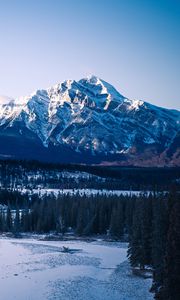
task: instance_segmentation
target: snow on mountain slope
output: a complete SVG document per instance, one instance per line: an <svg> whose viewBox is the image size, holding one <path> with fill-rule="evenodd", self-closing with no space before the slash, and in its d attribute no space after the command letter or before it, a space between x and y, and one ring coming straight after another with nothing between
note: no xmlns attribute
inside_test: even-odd
<svg viewBox="0 0 180 300"><path fill-rule="evenodd" d="M12 100L10 97L6 96L0 95L0 105L7 104Z"/></svg>
<svg viewBox="0 0 180 300"><path fill-rule="evenodd" d="M27 97L10 101L5 103L0 101L0 135L4 136L15 127L23 137L23 130L24 128L37 137L48 150L51 147L65 146L77 153L90 153L91 156L106 155L105 160L109 160L108 155L113 156L124 155L123 159L128 160L135 159L148 160L154 157L158 157L171 146L179 131L180 112L157 107L141 100L131 100L124 97L112 86L108 83L94 76L91 76L78 81L72 80L67 80L46 90L39 90Z"/></svg>

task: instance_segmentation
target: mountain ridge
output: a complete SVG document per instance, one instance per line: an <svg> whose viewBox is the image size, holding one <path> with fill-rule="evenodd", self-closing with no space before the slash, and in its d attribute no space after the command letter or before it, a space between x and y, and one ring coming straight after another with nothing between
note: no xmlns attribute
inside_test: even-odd
<svg viewBox="0 0 180 300"><path fill-rule="evenodd" d="M101 79L93 75L93 76L81 79L79 81L71 80L67 80L51 87L46 90L38 90L29 96L20 99L12 100L8 103L0 103L0 139L4 144L0 146L0 156L7 155L15 159L17 150L13 151L13 147L18 149L18 142L23 147L27 141L32 150L32 155L26 155L26 151L21 150L23 158L32 158L38 156L34 151L47 152L47 160L58 160L63 162L63 151L70 152L69 162L87 162L103 164L137 165L180 166L179 137L180 112L173 109L162 108L141 100L132 100L125 97L118 92L113 86ZM12 149L6 150L6 143L11 143ZM39 144L38 150L33 150L33 143Z"/></svg>

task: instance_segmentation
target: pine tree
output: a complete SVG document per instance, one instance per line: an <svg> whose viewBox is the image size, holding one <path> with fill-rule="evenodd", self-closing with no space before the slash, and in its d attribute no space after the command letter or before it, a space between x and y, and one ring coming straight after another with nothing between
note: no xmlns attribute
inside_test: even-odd
<svg viewBox="0 0 180 300"><path fill-rule="evenodd" d="M0 209L0 232L3 232L3 211L4 210Z"/></svg>
<svg viewBox="0 0 180 300"><path fill-rule="evenodd" d="M142 248L144 259L144 264L149 266L152 265L152 201L151 197L143 197L142 209L141 220L141 228L142 244Z"/></svg>
<svg viewBox="0 0 180 300"><path fill-rule="evenodd" d="M123 233L124 225L124 220L123 205L121 200L119 200L114 207L112 211L110 225L110 234L115 237L119 238L122 237Z"/></svg>
<svg viewBox="0 0 180 300"><path fill-rule="evenodd" d="M156 299L165 300L179 300L180 298L180 198L174 205L171 212L170 219L170 223L168 233L166 252L165 259L165 264L163 276L163 281L162 285L160 289L156 294Z"/></svg>
<svg viewBox="0 0 180 300"><path fill-rule="evenodd" d="M153 272L153 284L151 290L155 292L156 293L159 289L162 284L163 280L164 260L166 245L166 241L168 226L168 216L169 212L168 207L168 203L167 198L163 196L165 195L161 195L159 196L154 198L153 201L153 220L152 241L152 262L154 271Z"/></svg>
<svg viewBox="0 0 180 300"><path fill-rule="evenodd" d="M135 209L133 219L132 233L130 237L129 236L130 242L129 240L128 256L132 267L139 267L142 269L144 269L145 263L145 259L143 246L142 241L142 222L141 224L142 218L142 208L143 208L141 199L137 199L135 206Z"/></svg>
<svg viewBox="0 0 180 300"><path fill-rule="evenodd" d="M28 208L24 209L23 208L20 222L20 225L22 229L22 231L26 232L31 230L30 222L31 218L31 214Z"/></svg>
<svg viewBox="0 0 180 300"><path fill-rule="evenodd" d="M13 229L14 233L18 234L20 230L20 218L19 209L17 206L16 211L14 223L14 228Z"/></svg>
<svg viewBox="0 0 180 300"><path fill-rule="evenodd" d="M6 221L6 231L12 231L12 221L11 210L9 206L8 206L7 210Z"/></svg>

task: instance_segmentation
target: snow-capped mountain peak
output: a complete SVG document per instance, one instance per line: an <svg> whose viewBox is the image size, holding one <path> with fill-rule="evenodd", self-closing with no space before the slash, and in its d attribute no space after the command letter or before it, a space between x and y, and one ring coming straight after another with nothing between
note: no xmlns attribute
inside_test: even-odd
<svg viewBox="0 0 180 300"><path fill-rule="evenodd" d="M124 98L113 86L101 79L93 75L91 75L87 77L80 80L79 83L88 88L93 90L94 93L99 94L105 94L105 95L109 94L115 98L120 99Z"/></svg>
<svg viewBox="0 0 180 300"><path fill-rule="evenodd" d="M17 136L17 132L21 132L21 138L27 138L27 131L29 136L33 135L33 139L36 137L49 152L54 146L56 150L65 147L71 150L82 158L81 153L90 155L92 160L101 160L98 157L104 156L103 160L108 160L109 156L119 160L124 155L125 159L135 157L143 156L143 159L150 159L150 157L158 156L175 144L177 145L177 139L179 135L179 128L180 112L161 108L140 100L130 100L121 95L113 86L101 79L93 75L79 80L67 80L45 90L38 90L29 96L14 100L0 98L0 137L14 134L13 135Z"/></svg>

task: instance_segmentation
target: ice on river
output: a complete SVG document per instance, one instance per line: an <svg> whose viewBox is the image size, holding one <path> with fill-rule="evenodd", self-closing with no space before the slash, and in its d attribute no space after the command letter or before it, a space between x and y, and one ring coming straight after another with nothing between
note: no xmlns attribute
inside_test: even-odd
<svg viewBox="0 0 180 300"><path fill-rule="evenodd" d="M15 239L1 238L0 243L0 298L4 300L64 300L134 300L142 299L149 300L154 298L149 292L151 283L151 279L144 279L131 275L129 264L126 257L127 253L127 244L118 242L114 243L98 241L91 242L79 241L39 241L35 239ZM73 252L64 252L64 247L68 247Z"/></svg>

